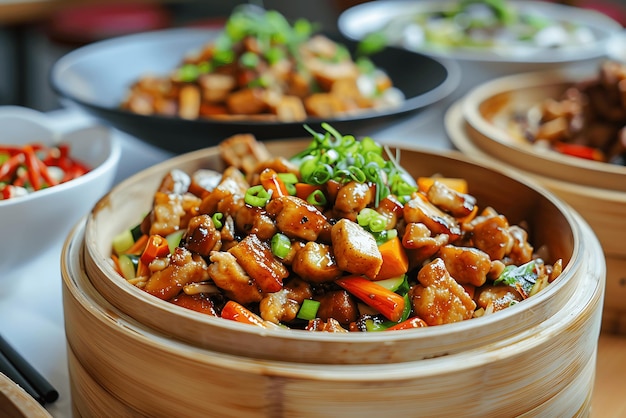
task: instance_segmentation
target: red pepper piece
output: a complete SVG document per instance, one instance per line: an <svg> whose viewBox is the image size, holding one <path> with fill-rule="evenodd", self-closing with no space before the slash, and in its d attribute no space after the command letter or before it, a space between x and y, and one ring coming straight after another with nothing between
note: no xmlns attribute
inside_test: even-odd
<svg viewBox="0 0 626 418"><path fill-rule="evenodd" d="M405 301L403 297L394 292L389 290L373 281L367 279L360 276L352 276L338 279L335 282L347 291L368 305L375 309L390 320L396 322L401 319L405 305Z"/></svg>
<svg viewBox="0 0 626 418"><path fill-rule="evenodd" d="M387 328L387 331L392 330L402 330L420 328L429 326L425 321L418 317L412 317L391 327Z"/></svg>
<svg viewBox="0 0 626 418"><path fill-rule="evenodd" d="M38 159L32 146L28 145L24 146L25 164L27 168L29 181L33 190L40 190L42 186L40 173Z"/></svg>
<svg viewBox="0 0 626 418"><path fill-rule="evenodd" d="M565 155L573 156L579 158L597 161L605 161L605 157L602 151L596 148L578 144L558 143L554 143L554 149L559 152Z"/></svg>
<svg viewBox="0 0 626 418"><path fill-rule="evenodd" d="M24 161L24 154L20 152L21 153L15 155L11 157L0 166L0 179L8 178L12 177L17 169Z"/></svg>
<svg viewBox="0 0 626 418"><path fill-rule="evenodd" d="M169 246L167 240L159 235L151 235L148 239L146 246L140 258L140 259L145 265L149 265L153 260L157 258L166 256L170 253Z"/></svg>

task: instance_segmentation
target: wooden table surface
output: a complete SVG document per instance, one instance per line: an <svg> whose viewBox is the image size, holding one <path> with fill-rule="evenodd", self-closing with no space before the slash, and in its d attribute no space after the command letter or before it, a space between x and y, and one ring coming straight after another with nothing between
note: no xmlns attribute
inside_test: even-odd
<svg viewBox="0 0 626 418"><path fill-rule="evenodd" d="M594 418L622 418L626 416L626 335L622 335L602 333L599 342L596 374L596 378L592 402L592 411L591 416Z"/></svg>

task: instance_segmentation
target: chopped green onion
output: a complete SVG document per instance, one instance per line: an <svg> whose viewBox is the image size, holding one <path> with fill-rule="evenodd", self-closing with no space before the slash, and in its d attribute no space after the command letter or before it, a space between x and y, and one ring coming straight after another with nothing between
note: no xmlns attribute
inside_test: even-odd
<svg viewBox="0 0 626 418"><path fill-rule="evenodd" d="M298 180L297 176L293 173L277 173L278 177L286 184L290 184L288 183L294 184L298 182Z"/></svg>
<svg viewBox="0 0 626 418"><path fill-rule="evenodd" d="M257 207L264 207L271 198L271 193L264 189L263 185L256 185L249 188L246 192L244 199L245 203Z"/></svg>
<svg viewBox="0 0 626 418"><path fill-rule="evenodd" d="M300 308L297 314L297 318L305 320L310 320L315 319L321 302L315 300L309 299L305 299L302 303Z"/></svg>
<svg viewBox="0 0 626 418"><path fill-rule="evenodd" d="M364 228L372 232L381 232L385 230L387 226L387 218L374 210L370 208L364 208L357 215L357 223Z"/></svg>
<svg viewBox="0 0 626 418"><path fill-rule="evenodd" d="M178 77L181 81L186 82L194 82L198 77L200 73L198 67L193 64L185 64L178 69Z"/></svg>
<svg viewBox="0 0 626 418"><path fill-rule="evenodd" d="M276 233L271 240L271 250L274 255L282 259L283 259L288 255L291 250L291 242L289 238L285 235L280 233Z"/></svg>
<svg viewBox="0 0 626 418"><path fill-rule="evenodd" d="M258 55L252 52L249 51L242 54L239 59L241 65L247 68L251 68L253 69L257 67L260 61L260 59Z"/></svg>
<svg viewBox="0 0 626 418"><path fill-rule="evenodd" d="M326 204L327 203L327 199L322 190L317 190L313 191L306 199L308 203L318 206L322 206Z"/></svg>
<svg viewBox="0 0 626 418"><path fill-rule="evenodd" d="M222 220L223 218L223 214L219 212L216 212L211 218L213 223L216 229L221 229L223 226Z"/></svg>

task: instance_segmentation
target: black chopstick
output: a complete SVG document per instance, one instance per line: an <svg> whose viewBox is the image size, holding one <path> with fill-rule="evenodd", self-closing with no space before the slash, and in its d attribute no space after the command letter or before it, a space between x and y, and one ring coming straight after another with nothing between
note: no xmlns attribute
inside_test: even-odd
<svg viewBox="0 0 626 418"><path fill-rule="evenodd" d="M31 365L0 335L0 371L21 387L42 405L56 401L59 395L55 388Z"/></svg>

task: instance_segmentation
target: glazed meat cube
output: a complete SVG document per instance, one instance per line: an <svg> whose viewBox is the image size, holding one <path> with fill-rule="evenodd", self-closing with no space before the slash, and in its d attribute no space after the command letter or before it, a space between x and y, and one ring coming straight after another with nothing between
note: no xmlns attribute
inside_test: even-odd
<svg viewBox="0 0 626 418"><path fill-rule="evenodd" d="M356 223L344 218L340 220L332 227L331 234L333 250L335 258L340 269L355 274L361 274L371 278L376 277L382 265L382 257L377 245L375 238L368 232Z"/></svg>
<svg viewBox="0 0 626 418"><path fill-rule="evenodd" d="M219 288L224 291L225 296L242 304L252 303L261 301L262 297L262 291L256 282L245 271L238 263L237 260L231 253L222 251L215 251L210 254L210 263L208 267L208 272L209 276Z"/></svg>
<svg viewBox="0 0 626 418"><path fill-rule="evenodd" d="M411 288L409 295L413 308L418 316L424 320L429 326L457 322L472 318L476 305L463 287L452 278L447 270L444 262L441 258L437 258L419 271L418 278L419 283Z"/></svg>
<svg viewBox="0 0 626 418"><path fill-rule="evenodd" d="M304 281L297 278L294 278L288 282L282 290L266 295L262 300L259 306L261 317L266 320L274 323L285 322L289 322L295 319L301 304L304 299L309 299L312 295L312 291L310 285Z"/></svg>
<svg viewBox="0 0 626 418"><path fill-rule="evenodd" d="M216 229L212 219L209 215L199 215L190 220L187 231L185 235L185 246L191 251L199 254L204 257L208 257L211 251L219 251L221 244L221 237L220 232Z"/></svg>
<svg viewBox="0 0 626 418"><path fill-rule="evenodd" d="M159 192L166 193L171 193L181 195L188 191L191 183L191 177L186 173L178 169L172 170L164 176L158 189Z"/></svg>
<svg viewBox="0 0 626 418"><path fill-rule="evenodd" d="M473 232L473 241L475 246L489 255L491 260L496 260L503 259L511 250L514 243L514 239L509 232L509 224L506 218L500 214L495 216L491 216L481 220L474 225Z"/></svg>
<svg viewBox="0 0 626 418"><path fill-rule="evenodd" d="M303 279L312 283L320 283L332 281L338 278L342 274L342 270L338 266L333 254L332 248L328 245L312 241L306 243L302 248L297 251L292 263L292 268L294 272Z"/></svg>
<svg viewBox="0 0 626 418"><path fill-rule="evenodd" d="M207 280L209 276L206 263L201 256L194 254L182 247L177 247L172 255L169 264L164 269L153 272L147 281L143 289L147 292L164 300L168 300L179 294L182 289L187 283Z"/></svg>
<svg viewBox="0 0 626 418"><path fill-rule="evenodd" d="M495 312L506 308L515 303L519 302L523 299L519 292L512 286L496 285L488 285L481 288L476 296L476 299L478 306L484 308L487 313Z"/></svg>
<svg viewBox="0 0 626 418"><path fill-rule="evenodd" d="M271 217L261 208L248 206L246 205L239 209L235 216L234 220L238 230L246 235L251 234L255 234L262 240L269 240L277 231L276 225Z"/></svg>
<svg viewBox="0 0 626 418"><path fill-rule="evenodd" d="M447 270L456 281L461 284L470 284L478 287L483 285L486 281L487 275L491 269L491 261L486 253L475 248L463 247L459 247L451 245L446 245L440 249L439 255L443 260Z"/></svg>
<svg viewBox="0 0 626 418"><path fill-rule="evenodd" d="M246 272L259 286L265 292L276 292L282 288L283 279L287 277L289 273L285 267L272 253L268 244L262 241L255 235L250 235L228 250L236 258L238 263Z"/></svg>
<svg viewBox="0 0 626 418"><path fill-rule="evenodd" d="M150 228L149 233L152 235L159 234L157 235L165 236L180 229L181 225L181 220L185 213L183 206L183 199L182 195L170 193L156 192L153 204L153 209L150 215Z"/></svg>
<svg viewBox="0 0 626 418"><path fill-rule="evenodd" d="M235 215L240 208L245 204L244 200L246 191L250 187L243 174L240 170L234 167L229 167L224 172L222 180L214 190L203 199L199 209L200 213L212 215L217 212L221 212L225 215Z"/></svg>
<svg viewBox="0 0 626 418"><path fill-rule="evenodd" d="M327 292L318 299L320 304L317 315L322 321L327 321L333 318L339 322L342 326L347 326L352 322L356 321L358 317L358 309L357 304L353 297L347 292L344 290L336 290L334 291Z"/></svg>
<svg viewBox="0 0 626 418"><path fill-rule="evenodd" d="M450 236L450 242L455 241L461 234L461 230L457 222L453 217L439 209L419 193L418 195L405 204L403 214L406 222L417 222L425 224L434 234L446 234Z"/></svg>
<svg viewBox="0 0 626 418"><path fill-rule="evenodd" d="M346 218L354 222L355 222L360 211L369 205L374 200L374 193L368 184L351 181L340 188L337 193L333 210L336 217L339 218Z"/></svg>
<svg viewBox="0 0 626 418"><path fill-rule="evenodd" d="M433 236L427 226L422 223L410 223L406 225L405 231L402 237L402 245L407 250L407 254L409 261L410 269L419 265L439 251L440 248L448 243L449 236L445 234L440 234Z"/></svg>
<svg viewBox="0 0 626 418"><path fill-rule="evenodd" d="M457 218L467 217L473 210L477 200L471 195L460 193L439 181L435 181L427 192L427 197L430 202L446 212L451 214Z"/></svg>
<svg viewBox="0 0 626 418"><path fill-rule="evenodd" d="M272 156L267 149L264 144L259 141L251 134L238 134L230 137L221 142L219 146L220 153L222 158L228 166L232 166L237 168L247 175L253 172L260 162L266 161L272 158Z"/></svg>
<svg viewBox="0 0 626 418"><path fill-rule="evenodd" d="M308 241L317 241L319 237L323 241L327 241L330 230L330 225L327 219L315 206L310 204L304 200L294 196L285 196L273 199L266 205L266 209L269 214L274 217L278 228L286 235L292 238L302 239Z"/></svg>
<svg viewBox="0 0 626 418"><path fill-rule="evenodd" d="M320 319L316 319L309 321L309 323L305 329L309 331L330 332L334 332L345 333L349 332L347 329L343 328L339 322L335 318L331 318L325 322Z"/></svg>

